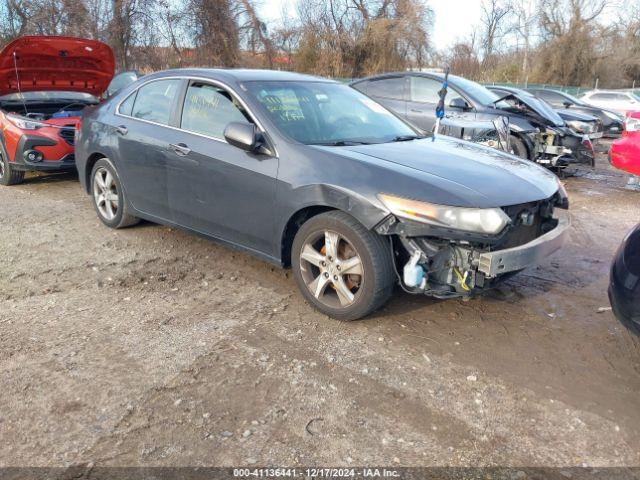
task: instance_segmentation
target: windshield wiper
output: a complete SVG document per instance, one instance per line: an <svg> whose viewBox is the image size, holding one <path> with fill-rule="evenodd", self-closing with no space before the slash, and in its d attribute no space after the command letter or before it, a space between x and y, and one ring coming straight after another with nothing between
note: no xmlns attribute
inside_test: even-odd
<svg viewBox="0 0 640 480"><path fill-rule="evenodd" d="M315 142L307 144L309 145L334 146L347 146L364 145L368 145L372 143L368 142L361 141L343 140L336 140L338 141L324 142Z"/></svg>
<svg viewBox="0 0 640 480"><path fill-rule="evenodd" d="M398 142L409 141L426 138L425 136L417 135L403 135L401 136L397 136L391 141L394 142Z"/></svg>

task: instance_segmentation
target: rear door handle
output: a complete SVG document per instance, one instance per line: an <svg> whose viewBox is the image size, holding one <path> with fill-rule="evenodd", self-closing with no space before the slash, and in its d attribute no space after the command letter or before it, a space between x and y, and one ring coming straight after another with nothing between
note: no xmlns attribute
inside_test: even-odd
<svg viewBox="0 0 640 480"><path fill-rule="evenodd" d="M417 109L410 109L411 112L417 113L421 113L424 111Z"/></svg>
<svg viewBox="0 0 640 480"><path fill-rule="evenodd" d="M115 126L115 131L119 134L125 136L123 135L127 135L128 131L127 127L123 126L125 125L121 125L116 127Z"/></svg>
<svg viewBox="0 0 640 480"><path fill-rule="evenodd" d="M171 144L170 143L169 148L174 151L177 155L182 156L188 155L191 151L191 150L187 145L183 143L178 143L180 144Z"/></svg>

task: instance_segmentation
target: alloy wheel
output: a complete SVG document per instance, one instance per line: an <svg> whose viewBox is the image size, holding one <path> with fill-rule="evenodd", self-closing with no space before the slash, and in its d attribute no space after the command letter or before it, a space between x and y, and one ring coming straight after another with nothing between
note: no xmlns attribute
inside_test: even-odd
<svg viewBox="0 0 640 480"><path fill-rule="evenodd" d="M93 182L93 188L94 200L99 212L106 220L110 221L114 219L117 214L119 205L118 193L116 183L112 174L106 167L100 167L95 171Z"/></svg>
<svg viewBox="0 0 640 480"><path fill-rule="evenodd" d="M4 157L0 154L0 179L4 177L6 170L4 161Z"/></svg>
<svg viewBox="0 0 640 480"><path fill-rule="evenodd" d="M358 297L364 278L363 262L352 244L345 238L336 232L329 230L317 233L306 240L300 254L300 268L303 280L313 296L325 305L335 308L343 308L352 305Z"/></svg>

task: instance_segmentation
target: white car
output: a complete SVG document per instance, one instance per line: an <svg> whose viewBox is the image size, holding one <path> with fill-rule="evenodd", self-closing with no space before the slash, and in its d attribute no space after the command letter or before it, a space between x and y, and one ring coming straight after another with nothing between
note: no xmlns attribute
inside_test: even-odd
<svg viewBox="0 0 640 480"><path fill-rule="evenodd" d="M640 110L640 96L630 91L618 90L594 90L584 94L581 98L584 102L590 105L609 110L625 115L629 111L636 111Z"/></svg>

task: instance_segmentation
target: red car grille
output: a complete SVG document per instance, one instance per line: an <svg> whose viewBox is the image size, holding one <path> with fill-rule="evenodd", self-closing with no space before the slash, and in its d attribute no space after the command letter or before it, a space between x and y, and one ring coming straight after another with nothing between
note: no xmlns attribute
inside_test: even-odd
<svg viewBox="0 0 640 480"><path fill-rule="evenodd" d="M59 136L63 139L70 145L74 145L75 137L75 126L73 125L67 125L60 129L60 131Z"/></svg>

